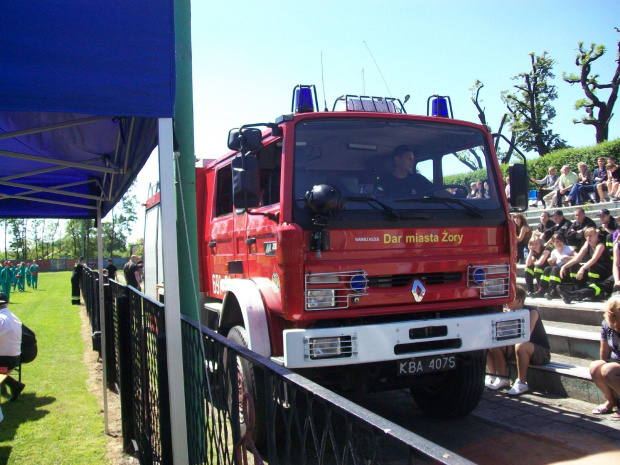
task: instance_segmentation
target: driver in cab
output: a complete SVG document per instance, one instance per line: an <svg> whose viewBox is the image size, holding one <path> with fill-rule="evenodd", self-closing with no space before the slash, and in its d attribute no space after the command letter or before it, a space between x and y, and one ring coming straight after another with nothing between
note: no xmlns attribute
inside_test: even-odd
<svg viewBox="0 0 620 465"><path fill-rule="evenodd" d="M415 159L415 155L412 149L407 145L399 145L393 151L394 170L381 177L381 183L386 197L402 199L408 198L414 195L421 195L433 189L433 183L420 174L414 172Z"/></svg>

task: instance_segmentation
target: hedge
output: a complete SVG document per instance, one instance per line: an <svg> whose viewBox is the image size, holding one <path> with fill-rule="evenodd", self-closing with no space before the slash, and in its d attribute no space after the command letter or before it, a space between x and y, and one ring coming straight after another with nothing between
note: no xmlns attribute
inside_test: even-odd
<svg viewBox="0 0 620 465"><path fill-rule="evenodd" d="M527 168L528 174L536 179L543 179L548 173L548 167L553 165L556 169L556 173L560 176L560 168L565 165L569 165L572 171L576 173L579 172L577 165L580 161L585 161L591 173L598 167L597 160L600 156L605 158L612 157L618 162L620 162L620 138L615 140L603 142L593 146L576 148L563 149L552 152L542 157L538 157L532 160L527 160ZM508 165L501 165L502 173L507 173Z"/></svg>
<svg viewBox="0 0 620 465"><path fill-rule="evenodd" d="M603 142L594 146L575 148L563 149L552 152L543 157L539 157L527 160L527 169L529 176L533 176L537 179L543 179L548 173L548 167L553 165L556 169L556 173L560 176L560 168L564 165L569 165L574 173L579 173L577 165L580 161L585 161L591 173L598 167L597 160L601 156L605 158L612 157L620 164L620 139L616 139L612 141ZM449 184L456 184L468 187L470 183L486 179L488 174L485 169L466 173L448 176L444 179L444 183ZM499 164L504 180L508 174L508 170L509 164ZM537 184L531 183L532 189L536 188ZM519 159L520 157L514 156Z"/></svg>

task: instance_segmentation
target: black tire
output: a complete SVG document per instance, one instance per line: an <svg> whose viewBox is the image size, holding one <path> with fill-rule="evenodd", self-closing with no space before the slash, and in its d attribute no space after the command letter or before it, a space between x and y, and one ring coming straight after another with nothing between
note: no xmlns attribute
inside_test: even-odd
<svg viewBox="0 0 620 465"><path fill-rule="evenodd" d="M459 355L456 369L446 373L445 377L441 383L428 386L412 386L410 390L415 402L423 413L431 417L441 419L456 418L465 416L475 409L481 399L484 389L484 381L486 361L483 350Z"/></svg>
<svg viewBox="0 0 620 465"><path fill-rule="evenodd" d="M252 431L252 440L257 448L265 444L267 433L263 374L259 369L255 369L252 364L242 357L236 357L237 363L239 398L240 433L243 437L246 433L246 426L242 411L243 405L243 394L246 392L251 395L254 405L255 422ZM249 348L247 332L242 326L235 326L229 332L227 338L231 341L236 343L244 347ZM228 406L230 411L233 404L229 394ZM229 360L226 356L225 360Z"/></svg>

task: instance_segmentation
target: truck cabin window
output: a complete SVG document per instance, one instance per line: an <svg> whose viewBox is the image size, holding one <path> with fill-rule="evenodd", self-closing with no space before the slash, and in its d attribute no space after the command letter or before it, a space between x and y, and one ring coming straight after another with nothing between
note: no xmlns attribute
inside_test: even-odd
<svg viewBox="0 0 620 465"><path fill-rule="evenodd" d="M404 121L400 120L334 119L303 121L297 124L295 133L294 190L295 199L300 199L316 184L328 184L337 188L343 197L347 198L346 211L376 211L375 199L395 210L429 210L454 214L467 214L467 208L457 208L454 203L469 204L482 212L499 210L501 194L498 181L493 173L491 156L484 133L478 129L454 124ZM480 183L480 189L472 196L471 183Z"/></svg>
<svg viewBox="0 0 620 465"><path fill-rule="evenodd" d="M216 216L221 216L231 214L233 210L233 199L232 176L232 172L231 165L229 164L218 169L216 183Z"/></svg>

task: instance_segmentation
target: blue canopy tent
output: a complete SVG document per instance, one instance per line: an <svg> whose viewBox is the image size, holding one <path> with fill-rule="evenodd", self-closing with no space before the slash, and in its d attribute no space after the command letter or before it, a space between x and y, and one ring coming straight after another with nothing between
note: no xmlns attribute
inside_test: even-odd
<svg viewBox="0 0 620 465"><path fill-rule="evenodd" d="M101 258L101 220L123 196L155 147L159 145L160 167L165 159L162 181L162 203L164 198L164 176L166 181L167 221L174 223L174 198L172 121L175 99L175 57L174 0L108 0L100 2L77 0L56 0L49 2L26 0L5 0L2 4L0 19L0 218L50 218L97 219L99 226L98 245ZM169 297L166 308L166 326L169 379L183 385L180 316L177 299ZM181 464L187 461L184 390L170 389L172 441L174 460ZM177 277L176 235L166 243L164 271L171 277L169 289L174 290L175 270ZM107 433L106 361L103 347L104 398L105 420ZM103 280L100 276L100 308L103 313ZM102 318L102 344L105 344L105 318Z"/></svg>
<svg viewBox="0 0 620 465"><path fill-rule="evenodd" d="M173 117L175 80L173 0L109 0L105 2L85 2L74 0L59 0L48 2L10 0L3 3L0 19L0 217L63 218L97 218L97 209L103 218L124 194L156 145L158 136L157 118Z"/></svg>

